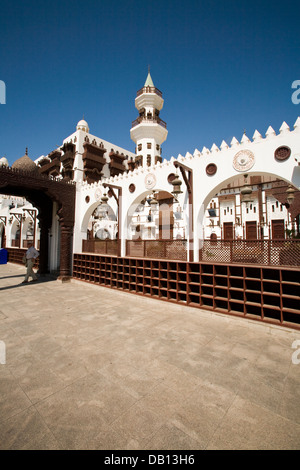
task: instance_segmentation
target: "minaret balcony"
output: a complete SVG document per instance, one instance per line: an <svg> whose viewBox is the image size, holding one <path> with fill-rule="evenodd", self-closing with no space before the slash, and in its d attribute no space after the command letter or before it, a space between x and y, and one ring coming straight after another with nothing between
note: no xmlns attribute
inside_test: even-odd
<svg viewBox="0 0 300 470"><path fill-rule="evenodd" d="M145 93L154 93L158 95L158 96L162 98L162 92L158 89L155 87L146 86L137 91L137 97Z"/></svg>
<svg viewBox="0 0 300 470"><path fill-rule="evenodd" d="M156 123L165 128L166 130L167 126L166 122L158 117L153 117L141 116L132 122L132 128L142 123ZM147 88L149 88L148 86Z"/></svg>

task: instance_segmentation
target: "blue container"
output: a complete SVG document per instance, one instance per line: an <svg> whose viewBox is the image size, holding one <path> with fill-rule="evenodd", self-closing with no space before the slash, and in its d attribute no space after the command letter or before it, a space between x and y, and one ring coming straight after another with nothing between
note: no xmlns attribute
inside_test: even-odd
<svg viewBox="0 0 300 470"><path fill-rule="evenodd" d="M7 254L7 250L3 248L4 249L0 249L0 264L7 264L7 258L8 258Z"/></svg>

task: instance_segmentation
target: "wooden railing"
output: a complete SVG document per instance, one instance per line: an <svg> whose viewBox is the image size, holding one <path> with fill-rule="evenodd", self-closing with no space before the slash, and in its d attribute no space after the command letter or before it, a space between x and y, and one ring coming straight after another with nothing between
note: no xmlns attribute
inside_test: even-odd
<svg viewBox="0 0 300 470"><path fill-rule="evenodd" d="M162 97L162 92L158 89L155 87L154 87L147 86L142 88L137 91L137 97L144 93L154 93L161 97Z"/></svg>
<svg viewBox="0 0 300 470"><path fill-rule="evenodd" d="M282 240L278 239L272 240L200 240L199 243L200 248L199 253L199 261L218 263L225 263L232 264L237 263L254 264L272 266L300 266L300 240L296 239L286 239Z"/></svg>
<svg viewBox="0 0 300 470"><path fill-rule="evenodd" d="M187 260L187 240L177 239L179 240L126 240L126 256L133 257L146 258L157 259L180 260Z"/></svg>
<svg viewBox="0 0 300 470"><path fill-rule="evenodd" d="M8 247L4 249L8 250L7 251L8 257L8 262L24 265L23 261L23 257L27 250L26 249L18 248ZM35 261L34 267L37 268L39 265L39 259L38 257Z"/></svg>
<svg viewBox="0 0 300 470"><path fill-rule="evenodd" d="M167 128L167 123L158 117L149 117L145 116L143 117L139 117L132 122L132 128L136 126L142 122L152 122L157 123L162 126L162 127Z"/></svg>
<svg viewBox="0 0 300 470"><path fill-rule="evenodd" d="M82 245L82 251L88 253L97 253L102 254L113 255L117 256L118 254L119 242L118 240L109 240L90 239L88 240L83 240Z"/></svg>
<svg viewBox="0 0 300 470"><path fill-rule="evenodd" d="M272 266L300 266L300 240L199 240L199 261L202 262L236 264L246 264ZM178 260L186 261L188 245L187 240L177 239L175 240L126 240L126 256L130 257L152 259ZM118 240L104 240L92 239L83 241L82 251L88 253L96 253L119 256L119 250Z"/></svg>
<svg viewBox="0 0 300 470"><path fill-rule="evenodd" d="M285 266L300 267L300 240L296 239L287 239L283 240L199 240L199 262L272 266ZM175 240L126 240L126 257L153 259L187 261L187 254L188 244L187 240L177 239ZM82 241L82 252L116 256L120 255L120 240L105 240L91 239ZM12 262L21 262L23 254L26 250L19 248L7 248Z"/></svg>

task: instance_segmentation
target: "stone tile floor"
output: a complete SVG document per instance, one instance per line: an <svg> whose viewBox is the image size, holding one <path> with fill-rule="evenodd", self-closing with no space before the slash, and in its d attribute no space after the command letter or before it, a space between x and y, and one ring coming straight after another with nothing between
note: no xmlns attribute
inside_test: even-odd
<svg viewBox="0 0 300 470"><path fill-rule="evenodd" d="M294 364L292 343L300 338L300 331L270 326L255 322L133 295L73 280L68 284L47 278L37 283L22 284L24 267L8 263L0 266L0 340L4 342L6 351L6 364L0 364L0 449L11 449L197 450L202 449L300 449L300 364Z"/></svg>

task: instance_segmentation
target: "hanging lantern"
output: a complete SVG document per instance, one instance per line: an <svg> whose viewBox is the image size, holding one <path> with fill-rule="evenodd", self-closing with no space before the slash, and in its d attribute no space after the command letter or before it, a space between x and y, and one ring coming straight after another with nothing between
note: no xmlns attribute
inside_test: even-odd
<svg viewBox="0 0 300 470"><path fill-rule="evenodd" d="M108 210L108 203L107 205L108 197L106 193L105 192L101 198L100 203L97 209L97 214L99 219L101 220L106 217L108 213L107 208Z"/></svg>
<svg viewBox="0 0 300 470"><path fill-rule="evenodd" d="M108 200L107 194L105 192L104 194L101 198L101 205L104 204L102 205L106 205Z"/></svg>
<svg viewBox="0 0 300 470"><path fill-rule="evenodd" d="M244 180L245 184L244 185L241 189L241 191L240 191L243 196L246 196L252 193L252 188L249 184L248 186L247 179L248 175L246 173L244 176Z"/></svg>
<svg viewBox="0 0 300 470"><path fill-rule="evenodd" d="M151 196L151 198L149 204L150 204L152 208L158 204L158 201L156 200L154 192L153 192Z"/></svg>
<svg viewBox="0 0 300 470"><path fill-rule="evenodd" d="M252 190L251 186L250 186L246 184L241 190L241 194L244 196L246 196L250 194L252 194Z"/></svg>
<svg viewBox="0 0 300 470"><path fill-rule="evenodd" d="M248 175L244 175L245 183L243 187L242 187L240 192L243 197L242 202L245 202L246 204L246 205L251 202L252 202L252 199L250 198L250 194L252 194L252 188L249 184L248 186L247 179Z"/></svg>
<svg viewBox="0 0 300 470"><path fill-rule="evenodd" d="M171 192L175 198L176 200L177 198L177 196L182 193L181 188L181 186L182 182L177 174L176 174L174 179L173 179L171 183L173 186L173 191Z"/></svg>
<svg viewBox="0 0 300 470"><path fill-rule="evenodd" d="M295 190L292 185L289 185L289 186L286 192L287 194L287 201L290 206L294 201L295 197L294 195L295 191Z"/></svg>

